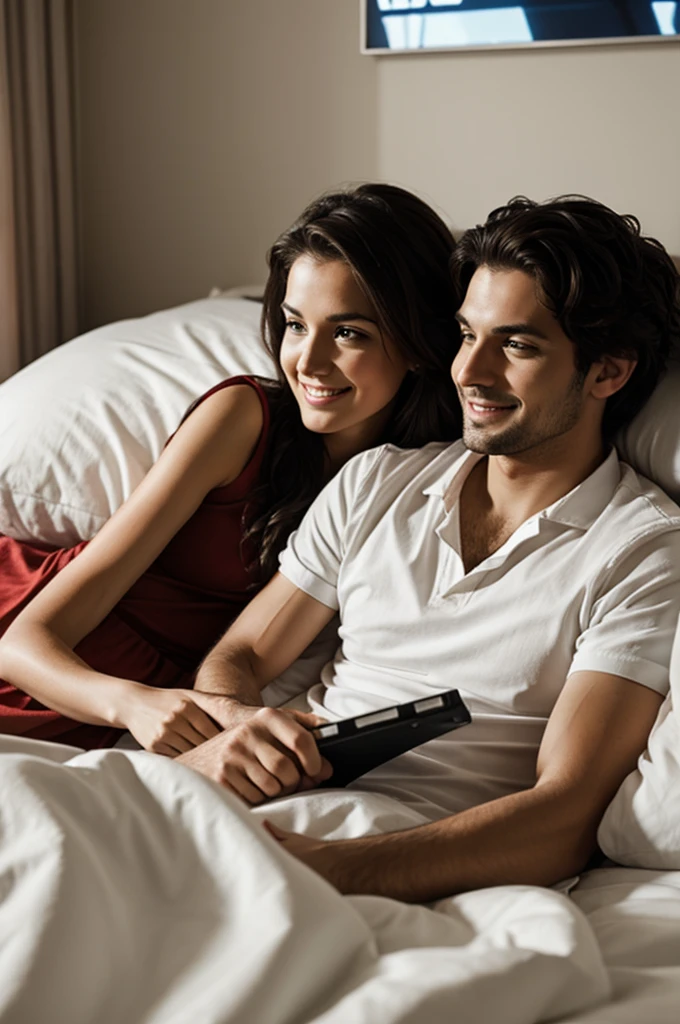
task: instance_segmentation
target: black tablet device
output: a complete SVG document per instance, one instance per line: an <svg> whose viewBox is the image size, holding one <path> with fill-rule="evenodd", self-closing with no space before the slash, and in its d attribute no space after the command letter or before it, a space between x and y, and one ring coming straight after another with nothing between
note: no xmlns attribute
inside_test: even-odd
<svg viewBox="0 0 680 1024"><path fill-rule="evenodd" d="M413 748L471 722L471 717L457 690L453 689L437 695L394 706L353 718L315 727L312 731L322 756L333 766L333 776L322 785L328 787L344 786L382 764Z"/></svg>

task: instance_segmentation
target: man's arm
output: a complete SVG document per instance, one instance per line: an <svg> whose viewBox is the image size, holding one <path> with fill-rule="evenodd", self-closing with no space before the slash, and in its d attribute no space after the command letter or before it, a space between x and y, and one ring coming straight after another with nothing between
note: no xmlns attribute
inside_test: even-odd
<svg viewBox="0 0 680 1024"><path fill-rule="evenodd" d="M240 704L262 706L261 690L293 663L333 617L334 611L301 590L278 572L272 579L250 602L221 639L205 658L197 673L195 689L231 697Z"/></svg>
<svg viewBox="0 0 680 1024"><path fill-rule="evenodd" d="M345 841L323 842L272 830L287 848L334 884L341 892L383 895L412 902L431 901L464 890L502 884L551 885L582 870L596 845L596 831L603 812L644 748L662 699L654 690L607 673L580 671L569 677L548 722L538 757L536 783L531 789L503 797L428 825L402 832Z"/></svg>
<svg viewBox="0 0 680 1024"><path fill-rule="evenodd" d="M333 617L335 611L309 596L278 573L249 604L203 662L196 677L195 690L226 696L232 705L224 732L181 756L178 760L224 785L252 804L323 781L330 773L329 766L321 758L309 728L320 721L314 715L262 707L261 690L293 662Z"/></svg>

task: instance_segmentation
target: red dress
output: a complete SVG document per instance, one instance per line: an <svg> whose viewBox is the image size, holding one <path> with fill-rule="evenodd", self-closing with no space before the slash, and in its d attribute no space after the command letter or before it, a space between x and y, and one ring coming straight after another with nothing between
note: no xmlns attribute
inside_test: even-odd
<svg viewBox="0 0 680 1024"><path fill-rule="evenodd" d="M258 383L247 377L233 377L210 389L198 402L219 390L237 384L250 384L260 396L264 417L262 432L252 456L236 481L212 490L147 571L141 576L103 621L76 646L75 651L94 670L159 687L191 687L198 664L254 594L241 547L243 512L259 475L269 432L269 411L265 393ZM0 535L0 636L30 599L86 546L87 540L69 549L50 550ZM110 746L121 733L113 728L78 723L47 707L0 679L0 732L68 743L86 748Z"/></svg>

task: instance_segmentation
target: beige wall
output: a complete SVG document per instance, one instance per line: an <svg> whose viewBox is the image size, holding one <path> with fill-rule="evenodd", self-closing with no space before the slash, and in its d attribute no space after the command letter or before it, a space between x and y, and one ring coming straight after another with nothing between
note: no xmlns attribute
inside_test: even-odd
<svg viewBox="0 0 680 1024"><path fill-rule="evenodd" d="M657 235L670 249L680 254L680 131L678 127L678 103L680 99L680 43L503 51L495 53L393 56L381 59L378 69L379 173L420 191L446 210L456 227L464 227L483 219L490 209L521 192L539 200L565 192L582 192L639 217L646 232Z"/></svg>
<svg viewBox="0 0 680 1024"><path fill-rule="evenodd" d="M91 326L119 317L142 313L206 294L211 287L263 279L265 250L311 198L328 187L351 180L371 179L376 176L376 65L358 54L358 3L347 0L76 0L76 27L84 326Z"/></svg>
<svg viewBox="0 0 680 1024"><path fill-rule="evenodd" d="M458 229L481 219L491 208L519 191L540 199L564 191L582 191L641 217L644 228L680 254L680 133L675 125L680 84L680 44L371 58L358 54L358 0L76 0L80 199L85 327L206 295L210 287L263 279L265 248L316 193L343 182L379 177L413 188L432 201Z"/></svg>

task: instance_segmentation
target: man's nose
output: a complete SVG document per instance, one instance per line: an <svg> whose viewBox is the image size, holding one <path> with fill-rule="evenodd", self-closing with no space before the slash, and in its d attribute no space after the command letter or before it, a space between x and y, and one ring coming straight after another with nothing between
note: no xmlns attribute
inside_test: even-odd
<svg viewBox="0 0 680 1024"><path fill-rule="evenodd" d="M473 345L463 346L456 357L452 369L452 376L460 387L483 386L493 386L497 378L497 371L495 357L489 346L478 340Z"/></svg>

